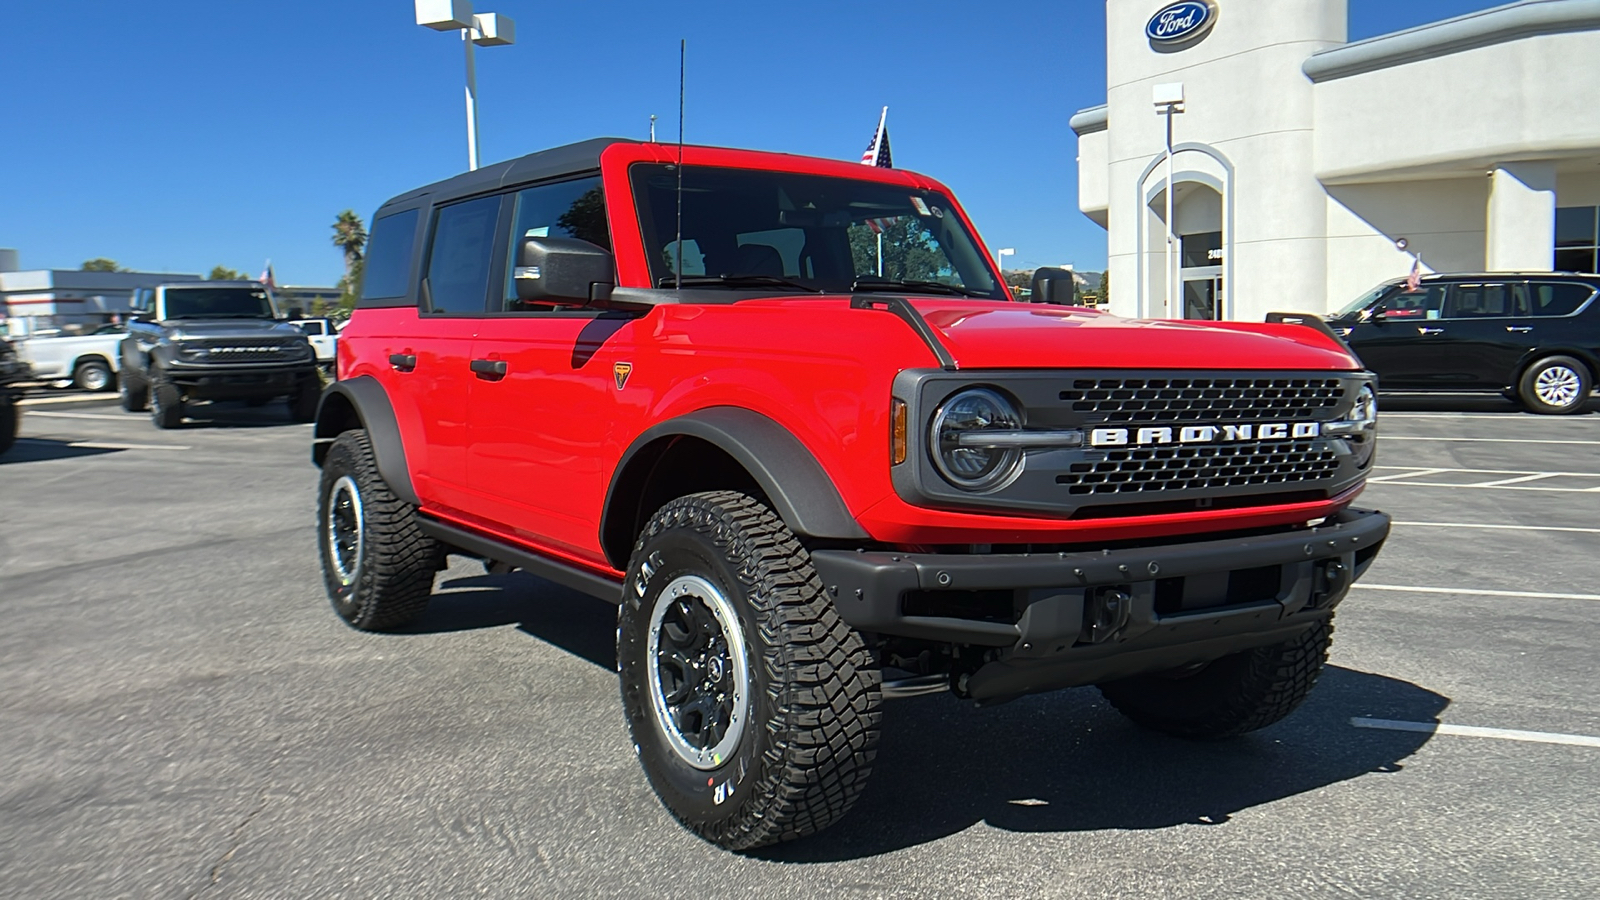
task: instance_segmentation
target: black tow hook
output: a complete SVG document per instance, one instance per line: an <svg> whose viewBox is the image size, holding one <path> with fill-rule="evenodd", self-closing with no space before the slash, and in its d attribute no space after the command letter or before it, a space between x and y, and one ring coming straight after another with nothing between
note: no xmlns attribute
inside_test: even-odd
<svg viewBox="0 0 1600 900"><path fill-rule="evenodd" d="M1133 598L1126 591L1116 588L1100 588L1091 591L1085 605L1083 630L1080 639L1091 644L1100 644L1114 636L1128 622Z"/></svg>
<svg viewBox="0 0 1600 900"><path fill-rule="evenodd" d="M1318 608L1324 605L1332 598L1341 594L1349 588L1353 580L1349 567L1339 560L1330 560L1318 568L1318 582L1309 605Z"/></svg>

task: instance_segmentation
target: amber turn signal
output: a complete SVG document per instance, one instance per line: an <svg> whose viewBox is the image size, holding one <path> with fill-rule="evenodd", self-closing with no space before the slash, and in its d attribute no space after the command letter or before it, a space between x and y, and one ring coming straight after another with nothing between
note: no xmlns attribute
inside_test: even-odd
<svg viewBox="0 0 1600 900"><path fill-rule="evenodd" d="M891 450L892 464L897 465L904 463L907 456L907 407L905 402L895 398L892 402L891 425L892 432L891 441Z"/></svg>

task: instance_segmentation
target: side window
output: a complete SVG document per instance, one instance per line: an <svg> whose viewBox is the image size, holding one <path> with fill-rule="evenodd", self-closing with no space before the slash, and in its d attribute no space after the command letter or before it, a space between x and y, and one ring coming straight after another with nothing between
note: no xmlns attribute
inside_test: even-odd
<svg viewBox="0 0 1600 900"><path fill-rule="evenodd" d="M1395 319L1439 319L1445 290L1444 286L1435 284L1424 287L1414 292L1406 292L1401 288L1388 295L1382 303L1386 318Z"/></svg>
<svg viewBox="0 0 1600 900"><path fill-rule="evenodd" d="M1549 317L1570 315L1583 306L1595 292L1590 286L1574 283L1545 283L1535 282L1530 284L1532 312L1534 316Z"/></svg>
<svg viewBox="0 0 1600 900"><path fill-rule="evenodd" d="M1452 319L1507 317L1513 315L1509 287L1503 283L1462 283L1451 286L1444 312L1444 318Z"/></svg>
<svg viewBox="0 0 1600 900"><path fill-rule="evenodd" d="M426 274L431 312L453 314L472 314L485 312L495 233L501 202L500 196L489 196L441 208L436 215Z"/></svg>
<svg viewBox="0 0 1600 900"><path fill-rule="evenodd" d="M419 210L413 209L378 218L374 221L363 268L362 299L393 298L406 296L411 267L414 241L419 214Z"/></svg>
<svg viewBox="0 0 1600 900"><path fill-rule="evenodd" d="M523 239L529 237L553 237L581 239L609 250L611 245L601 179L595 176L569 181L542 185L521 190L514 195L514 208L502 307L505 311L523 311L527 309L516 299L515 286L510 270L517 265L517 249Z"/></svg>
<svg viewBox="0 0 1600 900"><path fill-rule="evenodd" d="M324 335L324 330L321 322L310 321L298 324L298 326L302 332L308 335Z"/></svg>

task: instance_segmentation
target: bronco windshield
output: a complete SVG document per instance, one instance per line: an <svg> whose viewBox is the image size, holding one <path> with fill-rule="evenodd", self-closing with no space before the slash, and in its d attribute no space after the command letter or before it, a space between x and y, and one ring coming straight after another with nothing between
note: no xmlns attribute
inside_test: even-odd
<svg viewBox="0 0 1600 900"><path fill-rule="evenodd" d="M630 171L653 283L657 287L683 286L835 293L874 291L1005 300L1010 299L945 195L934 191L856 179L769 171L688 166L683 169L681 267L678 249L678 173L671 164L635 164Z"/></svg>
<svg viewBox="0 0 1600 900"><path fill-rule="evenodd" d="M166 289L164 315L166 319L201 318L275 318L274 310L268 292L262 288L218 287L189 288Z"/></svg>

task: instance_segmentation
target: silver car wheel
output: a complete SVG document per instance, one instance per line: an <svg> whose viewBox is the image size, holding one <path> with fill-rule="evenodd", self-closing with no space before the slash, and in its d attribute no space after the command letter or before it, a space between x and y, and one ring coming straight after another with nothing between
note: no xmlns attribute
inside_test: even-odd
<svg viewBox="0 0 1600 900"><path fill-rule="evenodd" d="M1534 390L1540 401L1554 407L1564 407L1570 405L1577 400L1581 382L1579 375L1569 367L1561 365L1554 365L1540 371L1535 379Z"/></svg>
<svg viewBox="0 0 1600 900"><path fill-rule="evenodd" d="M331 488L327 506L327 518L324 524L324 531L331 563L342 585L349 586L357 580L364 548L364 518L362 501L359 489L352 477L345 475L338 479Z"/></svg>

